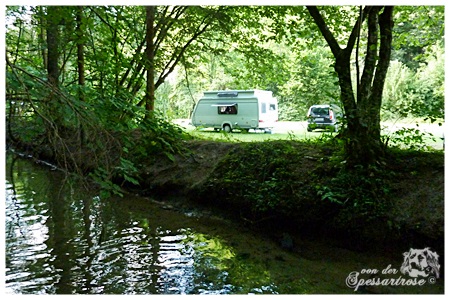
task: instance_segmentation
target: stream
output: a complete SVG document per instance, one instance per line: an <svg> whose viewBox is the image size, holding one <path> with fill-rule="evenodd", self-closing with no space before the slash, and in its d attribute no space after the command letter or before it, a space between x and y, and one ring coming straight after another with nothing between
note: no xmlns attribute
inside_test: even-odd
<svg viewBox="0 0 450 300"><path fill-rule="evenodd" d="M380 285L360 284L355 290L350 274L355 271L361 273L360 278L370 278L362 275L366 269L379 269L378 274L389 265L398 270L403 260L403 253L359 253L329 245L324 241L300 241L295 246L295 251L284 250L278 241L248 228L243 224L210 214L199 213L195 208L182 210L171 209L170 199L153 199L129 195L104 199L75 180L66 178L62 172L7 152L6 156L5 251L5 293L10 294L344 294L367 293L444 293L444 279L421 285ZM408 277L399 273L392 278Z"/></svg>

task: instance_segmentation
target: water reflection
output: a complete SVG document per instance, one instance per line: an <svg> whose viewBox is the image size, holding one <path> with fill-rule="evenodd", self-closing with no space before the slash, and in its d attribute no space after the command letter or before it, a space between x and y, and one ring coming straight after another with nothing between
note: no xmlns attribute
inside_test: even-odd
<svg viewBox="0 0 450 300"><path fill-rule="evenodd" d="M78 188L75 182L63 181L62 175L34 165L30 162L8 154L7 159L8 167L6 189L6 285L7 293L58 294L90 293L95 294L211 294L261 292L276 292L268 272L261 266L244 256L237 255L234 249L218 236L196 231L192 226L195 219L160 209L148 203L137 209L124 206L125 199L116 199L104 201L82 189Z"/></svg>
<svg viewBox="0 0 450 300"><path fill-rule="evenodd" d="M310 243L303 241L298 246L301 254L283 251L275 241L257 235L243 226L223 220L199 217L194 213L184 214L164 209L145 198L133 197L103 200L94 193L81 188L76 181L63 178L61 173L40 167L30 161L8 154L6 174L6 210L5 214L6 244L6 292L10 294L243 294L247 293L288 294L342 294L353 293L344 283L349 273L364 268L384 268L390 264L398 268L402 262L402 253L394 253L391 258L375 253L362 254L331 247L328 243ZM444 280L434 285L394 287L380 291L383 293L421 293L428 294L444 292Z"/></svg>

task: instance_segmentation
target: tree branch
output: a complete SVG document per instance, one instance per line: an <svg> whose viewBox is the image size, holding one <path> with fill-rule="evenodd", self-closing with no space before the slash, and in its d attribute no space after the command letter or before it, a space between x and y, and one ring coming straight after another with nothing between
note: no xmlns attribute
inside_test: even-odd
<svg viewBox="0 0 450 300"><path fill-rule="evenodd" d="M389 65L391 53L392 43L392 29L394 25L393 14L394 6L385 6L383 13L379 16L380 36L380 44L379 59L375 75L373 87L373 93L377 93L382 95L386 75Z"/></svg>
<svg viewBox="0 0 450 300"><path fill-rule="evenodd" d="M315 22L328 44L335 58L337 58L342 50L339 45L334 36L326 24L317 7L315 6L307 6L307 8L310 14L313 18Z"/></svg>
<svg viewBox="0 0 450 300"><path fill-rule="evenodd" d="M164 40L167 36L167 34L170 29L175 23L184 13L188 8L189 7L183 6L182 7L178 7L174 8L168 16L163 16L159 19L158 24L155 29L155 32L159 32L158 33L154 42L155 46L154 48L156 53L158 52L160 45ZM160 28L160 25L164 25L162 26Z"/></svg>
<svg viewBox="0 0 450 300"><path fill-rule="evenodd" d="M367 46L366 55L363 72L361 77L361 81L358 95L357 96L357 103L364 102L370 97L370 91L373 79L374 71L377 59L378 45L378 14L381 8L382 7L372 7L369 12L368 21L368 31Z"/></svg>
<svg viewBox="0 0 450 300"><path fill-rule="evenodd" d="M130 63L130 67L127 69L119 83L119 86L122 86L125 82L130 73L133 68L135 64L139 66L140 62L136 63L136 58L141 58L140 61L142 61L141 54L142 49L145 44L145 39L143 39L136 50L132 60Z"/></svg>
<svg viewBox="0 0 450 300"><path fill-rule="evenodd" d="M362 17L358 18L358 20L356 21L349 38L346 47L346 51L352 52L354 45L359 34L359 29L361 25L365 20L372 7L370 6L366 6L363 11Z"/></svg>
<svg viewBox="0 0 450 300"><path fill-rule="evenodd" d="M191 38L184 45L177 54L174 53L171 58L166 64L156 83L155 84L155 88L158 88L165 80L170 73L172 73L175 67L179 62L187 49L198 37L206 31L211 24L212 20L208 14L203 20L198 27L198 28ZM203 24L203 29L202 27Z"/></svg>
<svg viewBox="0 0 450 300"><path fill-rule="evenodd" d="M362 22L363 14L362 6L360 6L359 12L359 16L357 26L357 40L355 58L356 76L357 96L360 92L360 77L359 58L359 47L361 32L361 26Z"/></svg>

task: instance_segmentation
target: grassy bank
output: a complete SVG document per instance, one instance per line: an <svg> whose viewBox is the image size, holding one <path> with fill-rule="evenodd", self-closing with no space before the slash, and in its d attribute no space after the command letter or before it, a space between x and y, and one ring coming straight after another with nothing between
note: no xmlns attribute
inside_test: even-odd
<svg viewBox="0 0 450 300"><path fill-rule="evenodd" d="M217 166L199 190L200 200L237 208L242 219L251 224L285 224L301 231L304 230L332 237L338 236L350 246L366 246L374 242L394 244L403 239L405 233L418 234L435 239L434 244L443 237L443 205L444 201L443 184L443 157L442 153L394 152L390 153L385 168L366 170L358 169L343 171L339 157L334 155L337 149L329 145L324 146L312 143L308 144L297 142L279 141L260 143L247 143L229 153ZM420 182L424 184L411 189L412 182Z"/></svg>
<svg viewBox="0 0 450 300"><path fill-rule="evenodd" d="M230 134L222 132L217 132L210 128L196 128L189 124L190 120L186 119L173 120L178 125L184 128L190 134L199 139L217 141L240 142L257 142L277 140L319 141L337 134L319 130L309 132L306 130L307 126L306 122L279 122L273 130L271 135L260 131L241 132L237 130ZM444 128L439 121L432 123L414 119L402 119L398 120L386 121L381 123L382 133L383 139L387 142L389 146L395 147L419 149L427 149L442 150L444 147Z"/></svg>
<svg viewBox="0 0 450 300"><path fill-rule="evenodd" d="M190 155L176 155L173 162L166 161L161 157L148 161L142 172L143 181L139 184L147 189L137 188L145 195L188 195L191 201L217 209L256 229L284 228L311 236L321 236L336 240L348 247L359 248L371 247L375 244L381 247L396 246L422 247L428 246L443 250L444 222L444 156L442 151L421 151L390 149L383 166L361 169L343 170L339 147L331 137L324 141L272 140L262 142L208 141L195 139L185 143Z"/></svg>

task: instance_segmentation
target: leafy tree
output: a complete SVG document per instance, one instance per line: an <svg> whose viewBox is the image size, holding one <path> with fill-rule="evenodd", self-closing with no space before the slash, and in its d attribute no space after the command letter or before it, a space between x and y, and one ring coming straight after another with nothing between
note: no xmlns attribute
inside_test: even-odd
<svg viewBox="0 0 450 300"><path fill-rule="evenodd" d="M409 112L415 116L427 118L432 120L444 118L444 68L445 64L444 59L444 48L437 44L424 53L427 63L421 63L414 77L414 82L409 91L409 96L403 106Z"/></svg>
<svg viewBox="0 0 450 300"><path fill-rule="evenodd" d="M80 112L89 112L99 119L98 123L111 129L136 128L147 112L156 109L175 117L188 117L194 103L204 89L249 88L271 89L279 99L281 116L290 119L302 119L309 105L318 101L332 102L340 98L343 102L348 116L347 151L358 154L355 148L364 149L365 136L379 147L367 147L382 156L382 147L377 138L379 113L369 114L370 109L378 110L378 94L388 92L390 100L386 101L386 108L394 109L397 103L407 104L413 114L443 113L443 56L430 50L437 39L442 39L443 7L395 7L393 14L401 27L393 27L393 48L407 50L409 57L418 57L416 67L409 72L404 61L399 70L406 76L397 86L390 81L384 90L379 83L370 86L371 78L382 78L380 71L386 59L378 59L381 37L378 33L383 22L378 24L372 21L385 15L385 7L365 8L361 15L357 6L329 6L321 8L318 15L325 21L332 38L319 39L321 32L311 20L311 10L301 6L158 6L145 8L140 6L18 7L9 6L6 12L16 26L8 23L6 35L7 61L7 97L12 108L30 112L26 116L46 115L45 102L56 107L47 106L50 115L82 136ZM48 76L58 79L58 91L42 82ZM421 47L417 53L401 44L406 42ZM347 70L358 74L352 86ZM49 102L52 91L65 94ZM324 45L331 42L333 51L327 51ZM394 50L395 59L404 59ZM56 38L60 41L56 45L51 40ZM365 71L359 74L359 64ZM374 119L364 118L365 113ZM330 67L334 60L335 70ZM358 58L351 62L354 55Z"/></svg>
<svg viewBox="0 0 450 300"><path fill-rule="evenodd" d="M409 92L414 81L414 72L409 69L406 65L399 61L391 61L389 70L386 76L386 82L384 90L382 108L382 116L386 119L392 118L397 119L407 117L409 110L405 106L405 101L409 98L410 94Z"/></svg>
<svg viewBox="0 0 450 300"><path fill-rule="evenodd" d="M198 43L192 45L196 51L192 51L182 59L176 78L178 83L175 87L178 91L172 95L185 104L175 104L180 112L179 117L189 117L194 104L204 90L243 89L268 89L276 93L282 84L288 80L289 75L286 66L286 49L285 44L281 44L274 38L275 34L271 29L275 22L280 22L284 17L282 8L276 7L240 6L230 8L226 11L228 19L228 30L219 30L211 31L204 35L199 49Z"/></svg>
<svg viewBox="0 0 450 300"><path fill-rule="evenodd" d="M426 57L424 54L438 41L443 40L444 34L444 6L397 6L394 13L396 25L393 29L393 46L392 59L400 61L414 71L419 67L421 63L425 63Z"/></svg>
<svg viewBox="0 0 450 300"><path fill-rule="evenodd" d="M287 120L304 120L306 116L308 108L314 104L335 104L340 105L339 96L339 88L336 76L332 67L333 60L330 56L329 50L319 44L318 47L313 47L303 39L298 39L294 49L291 53L288 61L290 73L289 79L280 88L279 101L280 119ZM286 51L292 49L292 47L286 47Z"/></svg>
<svg viewBox="0 0 450 300"><path fill-rule="evenodd" d="M83 92L81 88L85 86L85 60L84 56L85 40L85 21L83 7L77 7L76 16L76 33L77 55L77 60L78 80L78 84L80 88L79 100L84 101L84 96Z"/></svg>
<svg viewBox="0 0 450 300"><path fill-rule="evenodd" d="M356 19L347 40L346 47L342 48L317 7L309 6L308 10L328 44L335 58L335 69L338 76L341 90L341 100L345 111L347 126L344 133L346 155L350 165L367 165L378 161L383 154L383 146L380 139L380 112L384 83L390 59L392 40L393 16L393 7L387 6L368 6L360 10L360 14ZM357 42L361 36L360 32L363 28L363 21L367 21L367 46L365 54L364 68L361 77L357 76L357 92L353 92L351 73L351 58L355 45L358 52L359 50ZM332 15L328 21L333 24L339 23Z"/></svg>
<svg viewBox="0 0 450 300"><path fill-rule="evenodd" d="M425 57L425 63L421 63L417 69L410 69L404 64L398 61L392 61L387 75L386 86L383 97L383 112L386 117L404 118L405 117L419 117L429 119L432 121L444 118L444 50L439 41L435 46L428 49L422 56Z"/></svg>
<svg viewBox="0 0 450 300"><path fill-rule="evenodd" d="M173 71L187 53L192 44L198 41L203 34L209 30L216 24L220 26L225 24L227 20L226 7L207 7L185 6L168 6L152 7L146 7L146 46L147 46L145 63L147 75L147 86L145 98L146 111L154 111L155 91L167 78ZM160 74L155 78L156 72Z"/></svg>

